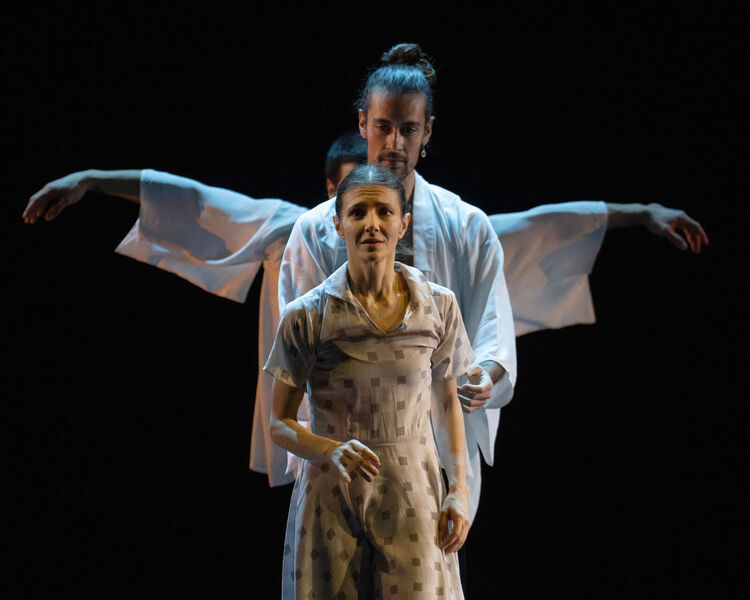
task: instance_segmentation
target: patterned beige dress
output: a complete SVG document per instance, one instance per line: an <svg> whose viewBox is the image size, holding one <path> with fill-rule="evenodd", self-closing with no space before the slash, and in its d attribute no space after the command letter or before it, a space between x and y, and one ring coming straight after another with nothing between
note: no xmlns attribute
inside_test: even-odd
<svg viewBox="0 0 750 600"><path fill-rule="evenodd" d="M395 262L407 283L411 298L401 325L387 333L377 327L349 289L345 264L320 285L286 307L265 370L286 383L298 388L307 385L314 433L340 441L356 438L376 452L382 465L372 483L354 475L348 486L335 469L326 463L304 462L295 484L286 532L282 586L284 599L427 598L463 599L455 553L444 555L437 539L438 515L446 493L430 423L431 379L450 379L462 374L474 359L453 292L427 281L419 270Z"/></svg>

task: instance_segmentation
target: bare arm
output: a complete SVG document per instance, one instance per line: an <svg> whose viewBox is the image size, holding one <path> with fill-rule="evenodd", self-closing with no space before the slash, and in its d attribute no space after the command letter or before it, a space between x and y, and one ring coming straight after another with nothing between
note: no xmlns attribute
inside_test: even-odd
<svg viewBox="0 0 750 600"><path fill-rule="evenodd" d="M46 222L53 219L65 208L76 203L84 196L87 191L94 191L127 199L136 203L140 203L140 188L141 170L115 170L109 171L91 169L83 171L75 172L48 183L41 189L31 196L23 213L22 217L27 224L32 224L43 218Z"/></svg>
<svg viewBox="0 0 750 600"><path fill-rule="evenodd" d="M370 449L356 439L345 442L340 442L312 433L298 423L296 416L305 391L289 385L277 379L274 383L273 394L273 409L270 419L270 431L272 439L276 444L300 457L317 462L327 462L333 465L347 482L351 482L350 473L356 472L369 481L378 474L379 459Z"/></svg>
<svg viewBox="0 0 750 600"><path fill-rule="evenodd" d="M684 250L690 248L693 253L699 254L703 247L709 243L708 237L700 224L681 210L668 208L656 203L651 203L647 205L635 203L629 204L606 203L608 215L607 230L638 225L642 225L655 234L666 238L679 249Z"/></svg>
<svg viewBox="0 0 750 600"><path fill-rule="evenodd" d="M448 494L443 503L438 528L438 535L441 541L441 547L447 552L455 552L464 544L469 529L468 510L468 489L466 478L465 434L461 406L457 398L456 379L443 380L433 380L432 387L434 395L433 409L433 418L436 440L439 447L449 485Z"/></svg>

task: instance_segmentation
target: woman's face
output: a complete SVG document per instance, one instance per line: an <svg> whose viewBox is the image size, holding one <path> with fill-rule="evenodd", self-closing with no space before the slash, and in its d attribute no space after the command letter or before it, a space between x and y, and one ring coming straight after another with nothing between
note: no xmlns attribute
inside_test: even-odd
<svg viewBox="0 0 750 600"><path fill-rule="evenodd" d="M409 222L410 214L402 215L399 192L381 185L367 185L356 187L346 192L341 199L341 211L340 218L334 217L335 228L339 236L346 241L349 262L357 261L366 262L385 259L394 260L397 242L405 233Z"/></svg>

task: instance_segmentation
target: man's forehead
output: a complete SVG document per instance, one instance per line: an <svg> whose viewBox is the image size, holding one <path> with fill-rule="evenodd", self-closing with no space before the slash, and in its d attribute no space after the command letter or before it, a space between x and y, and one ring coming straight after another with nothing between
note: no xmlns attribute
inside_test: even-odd
<svg viewBox="0 0 750 600"><path fill-rule="evenodd" d="M426 99L423 94L409 92L402 94L390 94L386 92L377 90L372 93L368 107L368 116L375 120L382 120L391 121L395 119L402 121L409 120L413 121L418 124L424 122L424 116Z"/></svg>
<svg viewBox="0 0 750 600"><path fill-rule="evenodd" d="M401 126L408 125L419 126L423 125L423 120L406 119L402 118L388 118L381 116L373 116L370 120L376 123L382 123L390 125L397 124Z"/></svg>

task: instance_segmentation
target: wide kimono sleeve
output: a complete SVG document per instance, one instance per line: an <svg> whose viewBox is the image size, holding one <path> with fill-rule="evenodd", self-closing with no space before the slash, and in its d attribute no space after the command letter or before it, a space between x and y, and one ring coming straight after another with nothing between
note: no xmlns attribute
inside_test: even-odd
<svg viewBox="0 0 750 600"><path fill-rule="evenodd" d="M310 311L298 300L287 306L283 312L270 354L263 369L275 378L295 388L305 388L315 362L315 328L311 321Z"/></svg>
<svg viewBox="0 0 750 600"><path fill-rule="evenodd" d="M445 380L457 378L465 372L475 358L464 325L455 296L452 292L444 288L444 292L434 297L437 301L438 311L441 317L439 342L431 357L432 375L433 380Z"/></svg>
<svg viewBox="0 0 750 600"><path fill-rule="evenodd" d="M595 322L595 317L588 279L606 231L607 223L607 211L605 202L571 202L539 206L524 212L493 215L489 218L504 250L504 269L512 306L516 336L540 330Z"/></svg>
<svg viewBox="0 0 750 600"><path fill-rule="evenodd" d="M287 238L295 221L306 209L278 199L254 199L229 190L208 186L190 179L152 170L142 170L140 192L141 200L139 218L131 230L115 250L121 254L179 275L205 290L238 302L243 302L269 247Z"/></svg>

